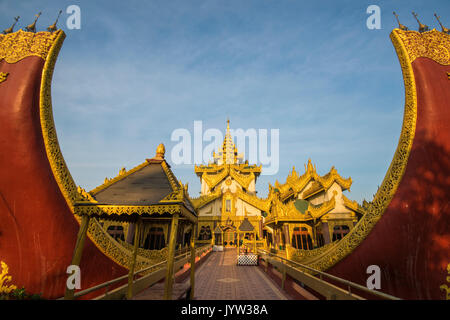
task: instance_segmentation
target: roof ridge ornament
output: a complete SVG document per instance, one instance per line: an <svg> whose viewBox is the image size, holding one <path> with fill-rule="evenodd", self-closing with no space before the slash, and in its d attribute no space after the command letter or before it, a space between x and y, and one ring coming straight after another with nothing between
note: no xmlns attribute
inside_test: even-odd
<svg viewBox="0 0 450 320"><path fill-rule="evenodd" d="M33 23L25 27L25 31L30 32L36 33L36 23L40 16L41 16L41 12L40 12L36 15L35 15L36 17Z"/></svg>
<svg viewBox="0 0 450 320"><path fill-rule="evenodd" d="M429 31L429 27L428 26L421 23L417 17L418 15L413 10L412 14L415 18L419 25L419 30L417 30L421 33L426 32L424 31Z"/></svg>
<svg viewBox="0 0 450 320"><path fill-rule="evenodd" d="M15 20L15 22L13 23L11 27L4 30L3 29L3 34L5 34L12 33L15 26L20 18L20 16L18 16L14 18Z"/></svg>
<svg viewBox="0 0 450 320"><path fill-rule="evenodd" d="M434 15L438 21L441 27L443 33L445 33L450 34L450 29L446 28L441 22L440 20L440 16L437 16L437 15L435 12Z"/></svg>
<svg viewBox="0 0 450 320"><path fill-rule="evenodd" d="M52 33L57 30L57 24L60 16L62 12L62 10L60 10L57 17L56 21L51 25L47 28L47 32L48 31Z"/></svg>
<svg viewBox="0 0 450 320"><path fill-rule="evenodd" d="M393 13L396 19L398 24L398 28L402 30L407 31L409 30L408 27L407 27L400 23L399 19L398 18L398 13L397 15L395 11L393 11Z"/></svg>

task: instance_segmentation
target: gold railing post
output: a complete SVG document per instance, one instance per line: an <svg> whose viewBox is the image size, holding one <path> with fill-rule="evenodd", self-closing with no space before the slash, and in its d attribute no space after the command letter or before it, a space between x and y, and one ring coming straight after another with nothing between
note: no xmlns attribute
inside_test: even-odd
<svg viewBox="0 0 450 320"><path fill-rule="evenodd" d="M136 224L135 229L134 246L132 259L130 269L129 268L128 282L127 299L129 299L130 300L133 296L133 284L135 267L136 263L137 253L139 246L140 231L142 227L142 223L143 222L139 221Z"/></svg>
<svg viewBox="0 0 450 320"><path fill-rule="evenodd" d="M170 231L171 229L169 244L166 275L165 284L164 296L164 300L172 300L172 295L174 260L175 248L177 237L179 214L177 213L172 216L171 227Z"/></svg>
<svg viewBox="0 0 450 320"><path fill-rule="evenodd" d="M193 232L191 236L191 253L190 262L191 266L190 277L190 284L191 288L190 293L190 300L193 300L195 296L195 262L196 254L195 241L195 237L197 225L196 224L193 228Z"/></svg>
<svg viewBox="0 0 450 320"><path fill-rule="evenodd" d="M90 218L91 217L87 215L83 215L81 218L81 222L79 231L77 236L77 240L75 246L73 255L71 263L71 265L75 265L79 267L81 259L85 240L89 224ZM68 289L66 283L66 287L64 299L67 300L72 300L74 297L74 289Z"/></svg>

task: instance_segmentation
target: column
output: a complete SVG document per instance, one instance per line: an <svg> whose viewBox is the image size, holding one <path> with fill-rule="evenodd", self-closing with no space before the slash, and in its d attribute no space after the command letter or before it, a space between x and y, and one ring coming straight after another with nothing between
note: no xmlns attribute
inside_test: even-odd
<svg viewBox="0 0 450 320"><path fill-rule="evenodd" d="M136 263L137 253L139 246L140 233L142 228L142 223L140 220L135 226L134 245L133 254L130 269L129 268L128 282L127 299L131 299L133 295L133 284L135 268Z"/></svg>
<svg viewBox="0 0 450 320"><path fill-rule="evenodd" d="M164 300L171 300L172 298L173 275L174 263L174 259L177 234L178 226L179 216L178 212L172 216L170 233L169 246L167 264L166 276L165 281Z"/></svg>
<svg viewBox="0 0 450 320"><path fill-rule="evenodd" d="M84 214L81 218L81 223L76 242L73 255L71 262L71 265L75 265L79 267L81 259L84 246L84 244L90 220L90 216ZM66 285L66 289L64 299L66 300L70 300L74 299L74 289L68 289Z"/></svg>

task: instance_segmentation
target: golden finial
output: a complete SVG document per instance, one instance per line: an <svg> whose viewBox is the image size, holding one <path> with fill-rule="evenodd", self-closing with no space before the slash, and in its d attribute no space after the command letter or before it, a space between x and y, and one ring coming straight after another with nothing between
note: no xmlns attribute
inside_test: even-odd
<svg viewBox="0 0 450 320"><path fill-rule="evenodd" d="M441 27L442 31L443 32L449 34L450 34L450 29L446 28L441 22L440 20L440 16L437 16L437 15L435 12L434 15L438 21Z"/></svg>
<svg viewBox="0 0 450 320"><path fill-rule="evenodd" d="M418 16L417 13L413 12L412 13L419 25L419 30L417 31L421 32L421 33L429 30L429 27L428 26L421 23L417 17Z"/></svg>
<svg viewBox="0 0 450 320"><path fill-rule="evenodd" d="M406 31L408 30L408 28L402 24L400 22L398 18L398 14L396 14L395 10L393 13L397 21L399 28L400 29Z"/></svg>
<svg viewBox="0 0 450 320"><path fill-rule="evenodd" d="M156 151L156 158L159 158L164 159L165 153L165 147L163 143L160 143L157 148Z"/></svg>
<svg viewBox="0 0 450 320"><path fill-rule="evenodd" d="M16 24L20 18L20 16L18 16L14 18L15 20L15 21L11 27L7 29L3 30L3 34L5 34L12 33L14 28Z"/></svg>
<svg viewBox="0 0 450 320"><path fill-rule="evenodd" d="M35 34L36 30L36 23L41 14L41 12L40 12L36 15L35 15L36 17L34 22L26 27L25 28L26 31L29 32L34 32Z"/></svg>
<svg viewBox="0 0 450 320"><path fill-rule="evenodd" d="M56 20L53 24L48 27L47 30L48 31L52 33L57 30L57 23L62 12L62 10L60 10Z"/></svg>

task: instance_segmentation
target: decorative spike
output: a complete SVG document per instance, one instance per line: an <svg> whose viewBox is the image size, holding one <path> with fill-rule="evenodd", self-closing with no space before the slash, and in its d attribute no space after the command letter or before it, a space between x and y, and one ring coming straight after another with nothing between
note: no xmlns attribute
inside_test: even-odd
<svg viewBox="0 0 450 320"><path fill-rule="evenodd" d="M18 16L14 18L15 20L15 21L10 28L3 30L3 34L7 34L12 33L14 28L16 24L20 18L20 16Z"/></svg>
<svg viewBox="0 0 450 320"><path fill-rule="evenodd" d="M26 27L25 26L25 30L28 32L32 32L35 33L36 31L36 23L41 14L41 12L40 12L36 15L35 15L36 17L34 22Z"/></svg>
<svg viewBox="0 0 450 320"><path fill-rule="evenodd" d="M62 10L60 10L56 20L52 25L47 28L47 32L48 31L52 33L57 30L57 23L62 12Z"/></svg>
<svg viewBox="0 0 450 320"><path fill-rule="evenodd" d="M417 13L413 12L412 13L419 25L419 30L417 30L421 33L427 31L429 31L429 27L426 25L422 24L419 20L417 16Z"/></svg>
<svg viewBox="0 0 450 320"><path fill-rule="evenodd" d="M402 24L400 22L398 18L398 14L395 13L395 10L393 13L397 21L399 28L400 29L406 31L408 31L408 28Z"/></svg>
<svg viewBox="0 0 450 320"><path fill-rule="evenodd" d="M437 15L435 12L434 15L438 21L441 27L443 33L445 33L450 34L450 29L446 28L441 22L440 20L440 16L437 16Z"/></svg>

